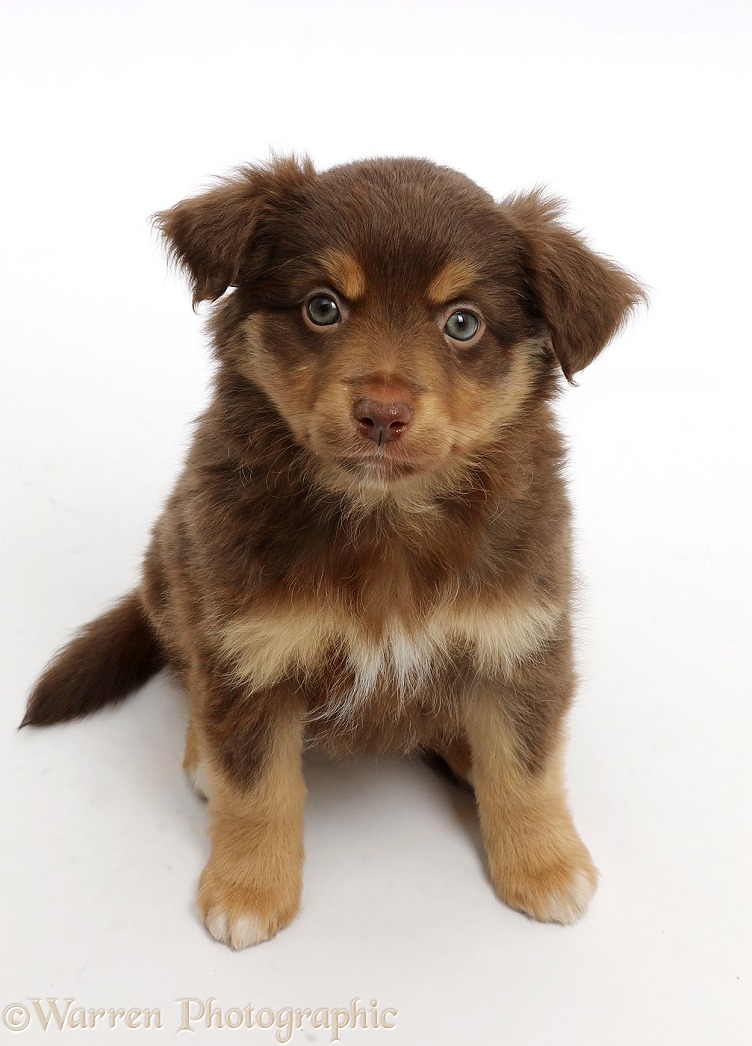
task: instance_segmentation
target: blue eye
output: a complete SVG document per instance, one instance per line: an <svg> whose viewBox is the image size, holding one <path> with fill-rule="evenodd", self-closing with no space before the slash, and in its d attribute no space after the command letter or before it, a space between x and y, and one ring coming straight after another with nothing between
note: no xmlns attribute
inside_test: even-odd
<svg viewBox="0 0 752 1046"><path fill-rule="evenodd" d="M480 329L481 323L480 319L472 312L465 309L458 309L449 316L443 328L445 333L454 340L464 342L471 340L477 333Z"/></svg>
<svg viewBox="0 0 752 1046"><path fill-rule="evenodd" d="M341 318L340 310L335 300L327 295L316 295L307 301L305 305L305 311L308 318L315 326L330 326L339 322Z"/></svg>

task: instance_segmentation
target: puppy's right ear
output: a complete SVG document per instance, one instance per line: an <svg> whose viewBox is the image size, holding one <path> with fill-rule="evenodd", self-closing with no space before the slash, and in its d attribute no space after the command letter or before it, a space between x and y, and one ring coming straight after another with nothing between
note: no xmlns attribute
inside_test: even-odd
<svg viewBox="0 0 752 1046"><path fill-rule="evenodd" d="M566 378L572 383L573 375L591 363L625 322L633 310L648 299L645 291L633 278L608 259L593 252L582 238L561 223L562 205L560 201L546 197L539 189L530 193L510 198L502 203L503 213L515 222L525 244L527 257L526 264L529 289L550 331L553 351Z"/></svg>
<svg viewBox="0 0 752 1046"><path fill-rule="evenodd" d="M274 159L269 165L241 168L235 177L226 179L218 186L197 197L181 201L173 207L153 215L153 221L165 237L171 257L186 271L191 282L194 307L204 300L215 301L242 277L252 278L254 271L254 249L262 245L270 223L275 214L294 204L302 189L316 176L314 166L306 157L300 160L294 157Z"/></svg>

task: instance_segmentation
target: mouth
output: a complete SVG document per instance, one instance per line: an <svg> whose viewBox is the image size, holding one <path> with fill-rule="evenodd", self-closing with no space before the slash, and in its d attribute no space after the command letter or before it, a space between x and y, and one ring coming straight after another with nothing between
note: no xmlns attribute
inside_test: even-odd
<svg viewBox="0 0 752 1046"><path fill-rule="evenodd" d="M404 459L400 460L380 455L360 456L340 457L335 459L338 466L349 474L360 478L384 481L399 479L414 475L423 470L418 464Z"/></svg>

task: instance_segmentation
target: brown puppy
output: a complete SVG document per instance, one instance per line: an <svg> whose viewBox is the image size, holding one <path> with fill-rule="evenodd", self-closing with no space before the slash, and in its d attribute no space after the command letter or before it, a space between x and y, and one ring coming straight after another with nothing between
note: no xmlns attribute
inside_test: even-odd
<svg viewBox="0 0 752 1046"><path fill-rule="evenodd" d="M572 697L570 514L561 474L563 449L549 404L559 385L593 360L644 295L636 282L559 223L560 205L535 192L498 203L461 174L417 159L364 161L317 173L310 163L290 159L244 169L220 186L157 216L172 253L190 276L195 303L217 299L212 324L218 366L213 400L202 420L184 472L154 530L139 588L82 631L53 661L32 693L23 725L80 717L126 695L166 663L184 680L191 701L185 767L196 789L209 797L213 848L199 887L200 913L213 936L237 948L266 940L291 921L300 905L304 797L301 751L314 741L333 751L417 751L439 755L475 789L492 881L501 899L538 919L569 923L583 913L596 886L596 871L567 811L562 779L562 724Z"/></svg>

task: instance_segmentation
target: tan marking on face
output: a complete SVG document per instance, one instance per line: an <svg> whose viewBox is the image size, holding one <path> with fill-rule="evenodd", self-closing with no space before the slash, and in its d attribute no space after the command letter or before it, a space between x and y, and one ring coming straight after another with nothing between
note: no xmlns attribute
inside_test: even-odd
<svg viewBox="0 0 752 1046"><path fill-rule="evenodd" d="M522 342L514 347L510 368L500 385L486 389L481 387L469 377L460 377L457 382L452 409L456 429L462 436L459 445L461 449L470 451L482 446L498 429L515 418L531 392L534 372L530 356L532 349Z"/></svg>
<svg viewBox="0 0 752 1046"><path fill-rule="evenodd" d="M235 356L239 371L265 392L279 410L298 441L305 445L308 440L308 422L314 394L316 371L316 362L313 358L302 359L293 369L267 349L267 338L273 347L273 339L265 331L266 316L254 314L247 317L241 324Z"/></svg>
<svg viewBox="0 0 752 1046"><path fill-rule="evenodd" d="M521 764L515 728L506 715L497 693L477 694L467 707L466 729L471 748L474 784L491 877L498 895L505 903L541 921L571 923L583 914L597 886L597 873L589 853L574 827L564 791L561 741L541 773L532 773Z"/></svg>
<svg viewBox="0 0 752 1046"><path fill-rule="evenodd" d="M299 710L293 705L270 726L269 741L263 772L250 791L244 792L234 786L213 760L206 760L210 796L209 805L212 844L210 857L199 884L199 908L203 920L212 936L236 949L266 941L290 922L298 911L302 886L304 785L301 764L303 721Z"/></svg>
<svg viewBox="0 0 752 1046"><path fill-rule="evenodd" d="M479 276L476 268L468 261L457 259L447 263L432 281L427 290L426 295L430 302L435 305L443 305L464 296L473 283L478 282Z"/></svg>
<svg viewBox="0 0 752 1046"><path fill-rule="evenodd" d="M366 278L361 267L354 257L347 252L331 249L322 256L321 263L334 288L339 290L348 301L356 301L365 297L367 286Z"/></svg>

